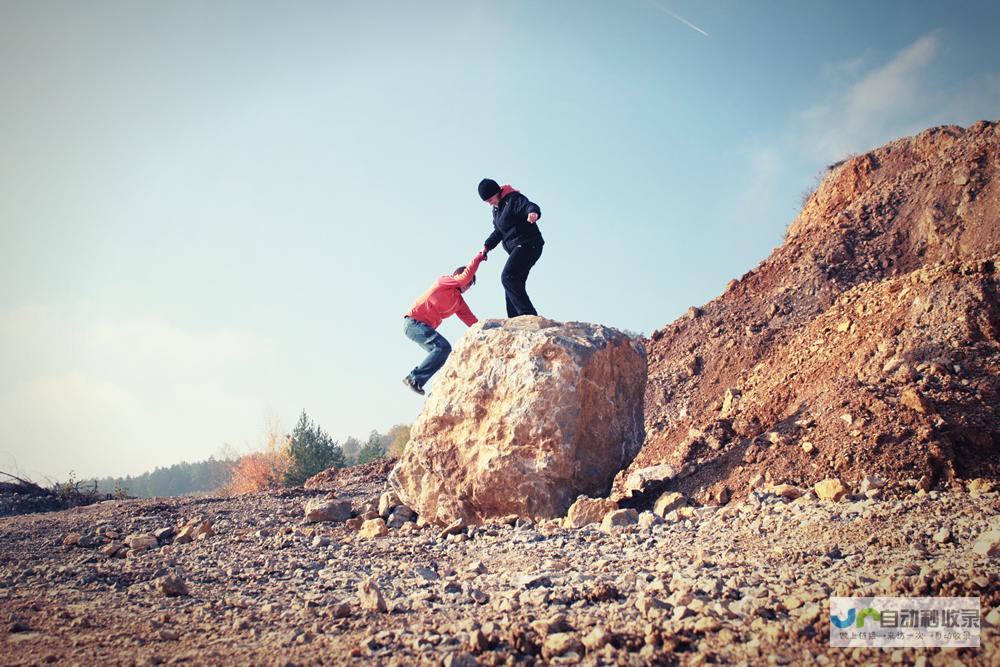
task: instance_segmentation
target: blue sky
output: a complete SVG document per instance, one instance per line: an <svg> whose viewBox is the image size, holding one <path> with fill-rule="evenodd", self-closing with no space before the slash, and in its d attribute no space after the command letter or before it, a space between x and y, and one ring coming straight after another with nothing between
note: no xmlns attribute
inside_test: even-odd
<svg viewBox="0 0 1000 667"><path fill-rule="evenodd" d="M825 164L932 125L997 118L1000 107L1000 4L989 2L708 2L655 0L511 2L7 2L0 5L0 250L0 469L53 477L126 474L218 453L225 442L241 450L257 446L271 421L290 428L303 408L338 439L414 420L422 403L399 382L422 354L402 333L402 313L437 276L470 259L490 231L489 209L476 196L476 183L486 175L519 188L542 207L546 248L527 285L540 313L555 319L598 322L647 334L711 297L770 254ZM480 319L504 315L500 250L483 265L467 300ZM454 317L440 329L455 344L465 327Z"/></svg>

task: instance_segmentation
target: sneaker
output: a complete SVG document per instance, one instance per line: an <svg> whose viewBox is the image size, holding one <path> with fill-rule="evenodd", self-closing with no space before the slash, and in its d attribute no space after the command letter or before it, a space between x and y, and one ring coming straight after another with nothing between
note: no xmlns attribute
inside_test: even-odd
<svg viewBox="0 0 1000 667"><path fill-rule="evenodd" d="M411 390L420 395L425 395L425 392L423 388L415 383L413 379L409 374L402 379L403 384L410 388Z"/></svg>

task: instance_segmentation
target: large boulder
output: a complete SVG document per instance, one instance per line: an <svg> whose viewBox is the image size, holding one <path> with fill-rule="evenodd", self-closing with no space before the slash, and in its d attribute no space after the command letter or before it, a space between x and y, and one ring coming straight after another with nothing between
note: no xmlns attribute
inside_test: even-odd
<svg viewBox="0 0 1000 667"><path fill-rule="evenodd" d="M612 328L584 323L559 323L533 315L513 319L481 321L467 332L436 379L435 386L412 430L406 451L388 478L404 503L429 520L445 523L458 519L470 524L513 514L526 518L561 518L578 495L605 496L616 473L629 464L643 443L643 401L646 373L646 354L642 343Z"/></svg>

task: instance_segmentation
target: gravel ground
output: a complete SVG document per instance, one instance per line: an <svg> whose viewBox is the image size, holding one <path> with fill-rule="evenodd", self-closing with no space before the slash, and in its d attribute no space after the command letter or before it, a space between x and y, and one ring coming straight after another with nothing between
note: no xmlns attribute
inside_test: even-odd
<svg viewBox="0 0 1000 667"><path fill-rule="evenodd" d="M0 518L0 657L4 664L447 664L861 664L1000 665L1000 631L984 622L980 649L839 649L828 646L828 597L872 594L981 596L983 619L1000 606L998 558L975 554L973 544L988 530L1000 527L998 494L901 490L879 497L826 501L809 494L793 501L759 492L720 508L698 508L692 518L647 526L653 515L647 513L639 524L606 532L596 525L569 531L554 522L495 523L444 536L440 528L409 523L381 538L364 538L346 522L303 523L304 502L325 495L320 489L225 498L184 498L114 501L64 511ZM360 510L383 490L381 479L342 485L338 496ZM148 548L122 548L116 557L101 553L129 536L170 528ZM178 537L184 524L212 528L187 544Z"/></svg>

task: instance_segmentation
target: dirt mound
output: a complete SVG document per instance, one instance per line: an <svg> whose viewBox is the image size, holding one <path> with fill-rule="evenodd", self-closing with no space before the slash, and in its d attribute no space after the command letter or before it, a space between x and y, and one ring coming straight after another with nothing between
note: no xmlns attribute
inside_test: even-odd
<svg viewBox="0 0 1000 667"><path fill-rule="evenodd" d="M707 503L725 488L741 495L764 479L808 484L835 475L849 484L874 473L890 480L922 479L925 486L954 479L1000 476L1000 309L995 268L1000 250L1000 182L1000 125L983 121L965 129L953 126L934 128L835 165L790 226L785 243L755 269L729 285L722 296L653 334L648 344L649 374L646 396L646 443L629 470L617 477L616 492L620 494L629 471L663 462L683 472L673 486Z"/></svg>
<svg viewBox="0 0 1000 667"><path fill-rule="evenodd" d="M393 457L383 457L366 464L342 468L330 468L319 473L305 481L303 488L313 490L343 491L351 489L374 485L376 487L384 486L386 477L398 459Z"/></svg>

